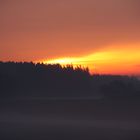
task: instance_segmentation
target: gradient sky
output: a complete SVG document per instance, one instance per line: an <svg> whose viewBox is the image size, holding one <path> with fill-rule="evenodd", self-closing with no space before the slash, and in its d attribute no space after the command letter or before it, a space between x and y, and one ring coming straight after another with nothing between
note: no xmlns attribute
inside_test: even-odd
<svg viewBox="0 0 140 140"><path fill-rule="evenodd" d="M140 0L0 0L0 60L7 61L46 61L46 59L71 58L79 59L79 63L85 61L88 63L88 66L100 73L108 73L115 74L113 73L126 74L140 74L140 4ZM107 67L114 67L114 69L109 68ZM108 55L113 57L108 57Z"/></svg>

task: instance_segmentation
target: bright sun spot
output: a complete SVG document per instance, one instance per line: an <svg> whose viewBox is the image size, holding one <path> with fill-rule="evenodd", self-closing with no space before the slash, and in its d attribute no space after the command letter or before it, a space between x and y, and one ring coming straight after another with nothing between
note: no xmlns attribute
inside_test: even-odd
<svg viewBox="0 0 140 140"><path fill-rule="evenodd" d="M63 65L72 64L76 61L75 60L74 58L61 58L57 59L46 61L46 63L51 64L58 64L58 63Z"/></svg>

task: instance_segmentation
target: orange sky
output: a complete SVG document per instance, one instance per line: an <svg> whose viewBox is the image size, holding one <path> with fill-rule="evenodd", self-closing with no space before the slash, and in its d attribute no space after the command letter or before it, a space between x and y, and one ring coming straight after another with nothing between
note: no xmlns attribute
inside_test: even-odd
<svg viewBox="0 0 140 140"><path fill-rule="evenodd" d="M112 74L131 75L139 75L140 73L140 49L137 48L140 44L135 44L133 48L132 49L130 44L127 49L125 48L120 48L120 49L112 47L112 46L105 50L99 51L89 55L78 57L63 57L55 59L45 60L45 59L40 61L42 61L45 63L56 64L58 63L62 65L72 64L74 67L80 65L84 67L89 67L92 74Z"/></svg>
<svg viewBox="0 0 140 140"><path fill-rule="evenodd" d="M133 74L140 75L140 26L140 7L139 9L140 2L136 0L69 0L9 0L0 1L0 15L1 19L0 26L0 60L5 61L43 61L50 60L61 59L60 63L66 61L64 58L67 58L67 61L75 63L82 64L89 67L92 72L110 74Z"/></svg>

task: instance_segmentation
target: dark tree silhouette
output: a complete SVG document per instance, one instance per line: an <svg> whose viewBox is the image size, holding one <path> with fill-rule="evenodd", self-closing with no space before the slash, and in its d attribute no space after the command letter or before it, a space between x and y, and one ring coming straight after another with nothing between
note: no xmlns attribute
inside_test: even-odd
<svg viewBox="0 0 140 140"><path fill-rule="evenodd" d="M72 65L68 65L64 67L58 64L53 65L40 63L35 64L32 62L29 63L25 62L0 62L0 97L2 98L19 97L93 97L98 94L107 97L130 97L134 96L138 97L140 92L140 84L139 80L133 77L121 76L90 75L88 68L82 68L81 66L77 66L75 69Z"/></svg>

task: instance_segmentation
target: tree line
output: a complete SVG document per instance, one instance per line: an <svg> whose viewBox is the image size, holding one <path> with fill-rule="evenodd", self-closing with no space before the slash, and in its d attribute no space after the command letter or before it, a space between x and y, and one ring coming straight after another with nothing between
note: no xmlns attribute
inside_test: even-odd
<svg viewBox="0 0 140 140"><path fill-rule="evenodd" d="M64 67L58 64L52 64L54 65L48 64L38 63L36 64L32 62L0 62L0 97L3 98L26 97L93 97L98 95L109 98L118 97L139 97L140 91L140 82L137 78L133 77L123 76L91 75L89 72L88 68L82 68L81 66L77 66L75 69L72 65L68 65Z"/></svg>

